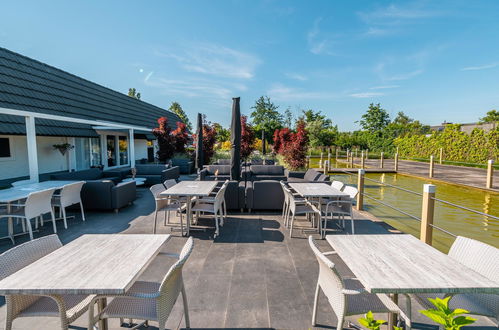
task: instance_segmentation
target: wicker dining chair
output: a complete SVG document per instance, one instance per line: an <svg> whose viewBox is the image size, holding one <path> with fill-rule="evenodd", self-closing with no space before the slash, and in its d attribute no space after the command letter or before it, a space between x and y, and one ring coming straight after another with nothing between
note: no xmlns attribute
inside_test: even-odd
<svg viewBox="0 0 499 330"><path fill-rule="evenodd" d="M374 313L396 313L406 321L406 330L411 328L410 314L408 317L386 294L372 294L363 289L359 281L351 278L342 278L337 271L333 262L328 259L318 248L312 236L308 236L309 244L317 259L319 264L319 273L315 293L312 320L312 326L316 326L319 297L319 290L322 290L326 297L338 320L336 329L343 329L343 325L347 316L364 314L371 310Z"/></svg>
<svg viewBox="0 0 499 330"><path fill-rule="evenodd" d="M315 216L319 216L319 224L320 222L320 213L318 209L311 203L305 199L300 199L296 198L290 190L284 187L284 194L287 195L288 200L288 204L287 217L284 218L285 224L289 225L290 234L290 238L294 237L293 236L293 230L295 218L297 216L302 215L309 216L307 215ZM312 216L312 227L315 227L314 218Z"/></svg>
<svg viewBox="0 0 499 330"><path fill-rule="evenodd" d="M491 280L499 283L499 249L495 247L479 241L465 237L458 236L452 245L448 253L449 256L459 263L474 270L478 273ZM449 307L453 309L457 308L461 308L469 311L469 314L487 316L495 319L496 325L499 325L499 294L475 294L471 293L461 294L424 294L410 295L426 308L435 308L427 299L430 298L452 296L449 302Z"/></svg>
<svg viewBox="0 0 499 330"><path fill-rule="evenodd" d="M163 184L166 189L168 189L176 185L177 183L178 182L174 179L168 179L164 181Z"/></svg>
<svg viewBox="0 0 499 330"><path fill-rule="evenodd" d="M220 186L208 196L203 196L196 199L204 203L215 203L216 201L216 195L218 194L219 190L224 189L224 191L226 190L229 183L229 179L223 182L221 186ZM227 215L227 211L225 197L222 201L222 206L223 216L226 220Z"/></svg>
<svg viewBox="0 0 499 330"><path fill-rule="evenodd" d="M195 201L193 206L190 211L198 213L200 212L214 214L215 224L216 229L215 232L214 237L216 237L220 234L219 227L224 225L224 218L226 214L223 207L225 199L225 192L228 185L223 185L221 189L217 193L215 197L215 202L209 201L204 201L201 199Z"/></svg>
<svg viewBox="0 0 499 330"><path fill-rule="evenodd" d="M9 219L14 218L18 218L25 222L30 236L30 240L33 240L33 233L30 220L34 218L36 221L35 226L38 226L38 218L43 216L45 214L50 213L53 224L54 233L57 233L57 230L55 218L51 203L53 192L54 194L55 189L48 189L43 191L33 192L29 194L24 203L20 204L12 204L10 205L16 207L9 212L0 213L0 218L8 217ZM14 243L11 225L9 222L9 235Z"/></svg>
<svg viewBox="0 0 499 330"><path fill-rule="evenodd" d="M152 321L157 321L160 329L165 329L166 322L171 312L180 293L182 294L185 322L186 328L190 328L187 298L183 279L182 270L193 249L193 238L189 237L182 249L179 255L171 255L178 259L170 268L161 283L141 281L136 281L128 291L128 292L122 295L109 296L105 295L98 295L92 301L89 310L89 318L88 329L92 329L98 321L111 318L144 320L145 322ZM108 297L115 297L101 312L94 316L94 306L99 300Z"/></svg>
<svg viewBox="0 0 499 330"><path fill-rule="evenodd" d="M166 190L163 184L156 184L152 186L151 185L150 190L154 197L155 201L155 207L154 222L153 233L156 234L157 224L157 213L163 211L164 213L164 225L167 226L169 224L169 220L170 212L174 211L179 213L181 230L181 234L183 235L183 219L182 212L184 208L183 204L179 199L175 199L168 196L163 197L159 194ZM167 223L167 217L168 219L168 224Z"/></svg>
<svg viewBox="0 0 499 330"><path fill-rule="evenodd" d="M73 206L71 205L79 204L81 212L82 220L85 221L84 211L81 196L81 192L83 185L86 183L82 181L65 185L62 188L60 194L56 195L54 193L52 200L52 207L58 207L63 218L64 226L67 230L67 224L66 207Z"/></svg>
<svg viewBox="0 0 499 330"><path fill-rule="evenodd" d="M345 186L345 184L344 183L340 181L334 180L333 182L332 180L331 187L332 187L338 190L342 191Z"/></svg>
<svg viewBox="0 0 499 330"><path fill-rule="evenodd" d="M5 330L11 330L14 319L25 317L60 317L61 329L67 329L70 324L87 311L90 302L94 296L78 295L6 295L6 317ZM0 255L0 280L5 278L63 246L56 234L54 234L36 239L17 246L7 251Z"/></svg>
<svg viewBox="0 0 499 330"><path fill-rule="evenodd" d="M326 203L321 206L321 223L322 221L321 230L321 236L324 237L328 228L328 220L332 220L336 214L338 220L342 222L342 227L345 228L345 216L349 217L351 221L351 230L353 235L355 232L355 224L353 214L353 210L352 206L354 205L356 196L357 196L358 192L357 188L349 186L345 186L343 190L344 193L348 194L348 199L338 199L326 201Z"/></svg>

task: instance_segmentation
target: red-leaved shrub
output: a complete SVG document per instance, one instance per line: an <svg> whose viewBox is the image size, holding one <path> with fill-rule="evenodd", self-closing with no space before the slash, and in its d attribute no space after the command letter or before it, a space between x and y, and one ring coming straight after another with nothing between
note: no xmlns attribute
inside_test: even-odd
<svg viewBox="0 0 499 330"><path fill-rule="evenodd" d="M241 157L243 160L247 160L247 159L251 154L254 150L255 134L253 129L247 122L247 116L242 115L244 116L241 116Z"/></svg>
<svg viewBox="0 0 499 330"><path fill-rule="evenodd" d="M168 125L168 119L165 117L160 117L157 121L159 127L153 129L152 133L156 136L159 149L157 153L158 160L164 163L173 157L174 153L186 153L186 145L188 142L189 138L185 124L181 122L177 122L177 127L173 132Z"/></svg>
<svg viewBox="0 0 499 330"><path fill-rule="evenodd" d="M291 169L298 169L303 168L306 164L306 157L308 138L305 128L305 122L302 120L297 123L296 132L292 132L289 128L284 128L280 130L276 130L274 133L274 152L275 152L283 156L286 163Z"/></svg>

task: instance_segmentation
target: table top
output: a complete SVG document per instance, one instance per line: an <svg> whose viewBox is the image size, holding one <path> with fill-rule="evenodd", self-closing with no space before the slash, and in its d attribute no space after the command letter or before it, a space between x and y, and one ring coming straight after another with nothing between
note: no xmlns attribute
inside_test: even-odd
<svg viewBox="0 0 499 330"><path fill-rule="evenodd" d="M295 190L299 194L303 197L307 198L314 197L338 197L349 196L349 195L339 190L334 188L328 184L324 183L289 183L289 186Z"/></svg>
<svg viewBox="0 0 499 330"><path fill-rule="evenodd" d="M138 177L134 178L126 178L122 180L124 182L137 181L141 182L139 181L145 181L148 179L141 177Z"/></svg>
<svg viewBox="0 0 499 330"><path fill-rule="evenodd" d="M490 280L471 269L459 263L447 255L428 245L411 235L387 234L383 235L327 235L326 238L328 242L368 291L374 293L499 293L499 283Z"/></svg>
<svg viewBox="0 0 499 330"><path fill-rule="evenodd" d="M167 196L209 196L213 190L214 190L218 183L218 181L181 181L172 187L162 192L160 195Z"/></svg>
<svg viewBox="0 0 499 330"><path fill-rule="evenodd" d="M53 181L46 181L35 183L31 183L23 185L2 190L0 190L0 202L7 203L15 201L26 198L30 193L44 190L53 188L60 189L65 185L78 182L82 180L72 181L59 181L55 180Z"/></svg>
<svg viewBox="0 0 499 330"><path fill-rule="evenodd" d="M122 294L126 292L159 252L161 247L169 240L170 235L103 234L97 235L84 235L31 264L8 277L0 281L0 294Z"/></svg>

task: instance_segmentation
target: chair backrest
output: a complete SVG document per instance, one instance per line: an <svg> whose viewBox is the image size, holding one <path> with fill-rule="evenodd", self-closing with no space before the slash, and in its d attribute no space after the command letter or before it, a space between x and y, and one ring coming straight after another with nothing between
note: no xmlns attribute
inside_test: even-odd
<svg viewBox="0 0 499 330"><path fill-rule="evenodd" d="M280 184L283 190L284 196L284 203L288 203L289 199L287 191L288 191L288 189L285 183L284 183L281 179Z"/></svg>
<svg viewBox="0 0 499 330"><path fill-rule="evenodd" d="M162 184L156 184L154 185L153 185L149 188L155 199L159 198L160 197L159 194L164 191L166 190L164 185Z"/></svg>
<svg viewBox="0 0 499 330"><path fill-rule="evenodd" d="M16 187L32 183L34 182L29 179L25 180L21 180L13 182L10 184L14 187Z"/></svg>
<svg viewBox="0 0 499 330"><path fill-rule="evenodd" d="M309 236L309 244L317 259L319 264L319 270L318 283L324 293L328 299L333 309L338 316L338 312L343 312L346 302L346 298L342 291L345 286L335 267L333 262L331 261L319 251L312 236Z"/></svg>
<svg viewBox="0 0 499 330"><path fill-rule="evenodd" d="M173 264L163 279L163 280L159 289L160 296L157 304L158 316L161 309L162 314L168 316L172 309L183 286L182 273L183 266L189 257L193 249L193 238L189 236L189 238L180 252L178 261Z"/></svg>
<svg viewBox="0 0 499 330"><path fill-rule="evenodd" d="M460 263L474 270L484 276L494 281L499 282L499 249L495 247L479 241L465 237L458 236L451 247L449 251L448 255L456 260Z"/></svg>
<svg viewBox="0 0 499 330"><path fill-rule="evenodd" d="M60 196L62 208L63 207L64 207L79 203L81 202L81 192L82 188L85 183L84 181L80 181L82 182L78 182L66 185L61 189L61 198Z"/></svg>
<svg viewBox="0 0 499 330"><path fill-rule="evenodd" d="M5 278L25 267L37 260L54 251L62 246L61 242L56 234L42 237L19 245L7 251L0 255L0 280Z"/></svg>
<svg viewBox="0 0 499 330"><path fill-rule="evenodd" d="M358 193L358 192L357 188L350 186L345 186L343 190L344 193L348 194L351 199L355 199Z"/></svg>
<svg viewBox="0 0 499 330"><path fill-rule="evenodd" d="M217 193L215 197L215 209L216 209L220 208L223 201L225 197L225 192L227 188L229 181L230 180L226 180L220 189Z"/></svg>
<svg viewBox="0 0 499 330"><path fill-rule="evenodd" d="M44 214L52 212L52 195L56 189L55 188L49 189L31 193L29 194L25 203L25 216L30 219L37 217Z"/></svg>
<svg viewBox="0 0 499 330"><path fill-rule="evenodd" d="M164 187L167 189L168 189L176 185L177 183L175 179L168 179L163 182Z"/></svg>
<svg viewBox="0 0 499 330"><path fill-rule="evenodd" d="M341 191L345 186L345 184L344 183L340 181L335 180L331 183L331 187L335 188L336 189Z"/></svg>

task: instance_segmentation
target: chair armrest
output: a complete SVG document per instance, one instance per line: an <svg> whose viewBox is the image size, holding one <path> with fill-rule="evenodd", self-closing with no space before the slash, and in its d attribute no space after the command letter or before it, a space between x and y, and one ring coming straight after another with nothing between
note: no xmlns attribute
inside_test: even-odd
<svg viewBox="0 0 499 330"><path fill-rule="evenodd" d="M177 180L180 176L180 167L178 166L174 166L172 167L161 171L161 181L164 182L164 181L169 179L173 179Z"/></svg>
<svg viewBox="0 0 499 330"><path fill-rule="evenodd" d="M136 185L134 181L129 182L123 182L117 185L112 188L112 206L114 209L118 209L132 202L136 199Z"/></svg>
<svg viewBox="0 0 499 330"><path fill-rule="evenodd" d="M161 252L157 255L161 255L171 257L178 259L179 259L180 255L175 253Z"/></svg>
<svg viewBox="0 0 499 330"><path fill-rule="evenodd" d="M204 181L205 179L208 174L208 170L209 169L205 168L200 171L199 172L198 177L200 181Z"/></svg>
<svg viewBox="0 0 499 330"><path fill-rule="evenodd" d="M325 256L332 255L337 255L337 252L335 251L329 251L321 253Z"/></svg>

